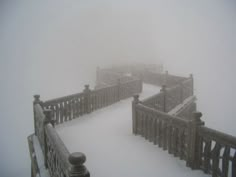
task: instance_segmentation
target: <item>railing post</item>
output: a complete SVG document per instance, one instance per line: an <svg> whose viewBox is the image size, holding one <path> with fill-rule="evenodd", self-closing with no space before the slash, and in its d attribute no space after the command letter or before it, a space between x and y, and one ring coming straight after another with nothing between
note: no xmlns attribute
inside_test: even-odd
<svg viewBox="0 0 236 177"><path fill-rule="evenodd" d="M168 75L169 75L167 70L166 72L165 70L164 81L164 85L168 86Z"/></svg>
<svg viewBox="0 0 236 177"><path fill-rule="evenodd" d="M192 82L191 83L191 94L194 95L194 87L193 74L190 74L190 78Z"/></svg>
<svg viewBox="0 0 236 177"><path fill-rule="evenodd" d="M200 142L198 134L199 128L200 126L204 125L204 122L200 119L202 115L202 113L200 112L194 112L193 115L192 119L189 123L188 141L188 153L186 165L192 168L192 169L196 169L200 167L200 149L199 144Z"/></svg>
<svg viewBox="0 0 236 177"><path fill-rule="evenodd" d="M42 106L43 103L40 99L40 95L36 94L37 95L34 95L33 107L34 121L34 131L36 135L36 115L35 114L34 105L39 104Z"/></svg>
<svg viewBox="0 0 236 177"><path fill-rule="evenodd" d="M133 98L134 98L132 102L132 119L133 133L134 134L136 135L137 133L137 117L136 110L136 106L139 102L139 95L134 95Z"/></svg>
<svg viewBox="0 0 236 177"><path fill-rule="evenodd" d="M139 85L140 91L141 93L143 89L143 77L142 73L139 73L140 87Z"/></svg>
<svg viewBox="0 0 236 177"><path fill-rule="evenodd" d="M121 88L120 79L117 79L117 93L118 101L122 100L121 99Z"/></svg>
<svg viewBox="0 0 236 177"><path fill-rule="evenodd" d="M45 118L43 123L44 125L44 163L46 168L48 168L47 157L48 150L47 146L46 135L46 125L50 123L54 126L54 120L52 118L52 112L53 114L52 110L48 109L44 110L44 112Z"/></svg>
<svg viewBox="0 0 236 177"><path fill-rule="evenodd" d="M90 174L86 168L83 164L84 164L86 160L86 156L83 153L79 152L75 152L70 154L68 159L70 163L72 166L70 170L70 172L69 177L90 177Z"/></svg>
<svg viewBox="0 0 236 177"><path fill-rule="evenodd" d="M166 112L167 108L166 107L166 85L162 85L162 87L160 91L161 92L163 93L163 112Z"/></svg>
<svg viewBox="0 0 236 177"><path fill-rule="evenodd" d="M84 103L85 113L90 113L91 111L90 95L91 90L89 89L89 85L85 85L85 88L83 92L84 92L84 100L85 98Z"/></svg>

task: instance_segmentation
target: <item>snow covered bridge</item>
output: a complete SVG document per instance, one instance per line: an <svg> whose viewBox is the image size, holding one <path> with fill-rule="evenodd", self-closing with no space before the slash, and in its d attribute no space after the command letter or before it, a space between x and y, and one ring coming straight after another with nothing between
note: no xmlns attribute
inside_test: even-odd
<svg viewBox="0 0 236 177"><path fill-rule="evenodd" d="M86 154L87 160L86 165L89 169L91 176L102 177L146 177L144 176L152 177L156 177L157 175L169 177L179 176L183 177L187 177L191 176L195 177L205 176L209 176L200 171L193 171L189 168L186 167L185 162L178 159L174 159L173 156L163 152L163 150L146 141L140 136L134 136L132 133L132 114L131 103L133 98L128 98L105 108L96 111L77 119L56 126L56 129L63 141L68 148L70 152L76 152L78 149ZM140 95L140 99L147 98L159 92L160 88L149 84L143 84L143 91Z"/></svg>
<svg viewBox="0 0 236 177"><path fill-rule="evenodd" d="M99 177L118 177L125 176L130 177L179 176L207 176L211 173L213 177L224 176L236 177L236 138L215 130L206 127L201 119L201 113L196 112L196 105L193 90L193 75L187 78L161 73L161 66L140 66L130 66L114 67L110 69L98 69L96 88L91 90L87 84L83 92L43 102L39 100L39 95L35 95L34 110L35 133L28 137L31 158L32 176L86 177L92 176ZM140 93L140 97L136 96L131 97Z"/></svg>

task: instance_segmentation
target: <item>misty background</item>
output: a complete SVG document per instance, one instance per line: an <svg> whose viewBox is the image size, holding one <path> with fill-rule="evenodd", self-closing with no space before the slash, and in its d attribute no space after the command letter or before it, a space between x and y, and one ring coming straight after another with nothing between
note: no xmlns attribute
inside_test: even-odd
<svg viewBox="0 0 236 177"><path fill-rule="evenodd" d="M32 103L34 94L40 94L42 100L66 95L81 92L85 84L94 85L96 66L104 67L125 62L141 62L149 64L161 62L171 74L186 76L193 72L195 84L195 93L197 97L198 110L203 113L203 119L208 127L214 128L230 134L236 136L235 120L236 110L235 104L236 98L235 94L236 38L236 0L200 0L196 1L180 0L158 0L152 1L130 0L82 1L58 1L54 2L28 1L15 2L11 1L0 1L0 8L0 129L0 177L21 177L30 176L30 160L27 141L27 136L33 133L33 114Z"/></svg>

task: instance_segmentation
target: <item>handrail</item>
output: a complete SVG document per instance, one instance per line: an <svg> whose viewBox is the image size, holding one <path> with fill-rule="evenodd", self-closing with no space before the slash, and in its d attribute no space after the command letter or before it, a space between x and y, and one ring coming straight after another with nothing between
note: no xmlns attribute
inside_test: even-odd
<svg viewBox="0 0 236 177"><path fill-rule="evenodd" d="M205 126L201 126L200 128L199 126L199 136L201 136L205 139L207 139L215 141L218 143L222 144L222 145L231 147L232 148L236 149L236 137L233 136L219 131Z"/></svg>

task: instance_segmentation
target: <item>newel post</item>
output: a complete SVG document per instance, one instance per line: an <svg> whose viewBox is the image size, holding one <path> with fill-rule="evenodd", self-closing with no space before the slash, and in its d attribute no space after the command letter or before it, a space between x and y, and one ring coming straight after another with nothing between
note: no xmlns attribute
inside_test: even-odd
<svg viewBox="0 0 236 177"><path fill-rule="evenodd" d="M48 109L45 109L43 112L45 116L44 123L43 121L44 129L44 163L46 168L48 168L47 157L48 150L46 138L46 125L50 123L54 126L53 114L52 110Z"/></svg>
<svg viewBox="0 0 236 177"><path fill-rule="evenodd" d="M164 83L163 84L168 86L168 74L169 76L168 71L165 71L164 79Z"/></svg>
<svg viewBox="0 0 236 177"><path fill-rule="evenodd" d="M142 92L143 88L143 77L142 73L139 73L139 80L140 78L139 82L140 80L139 84L140 84L139 86L140 90L139 88L140 94Z"/></svg>
<svg viewBox="0 0 236 177"><path fill-rule="evenodd" d="M35 114L34 105L39 104L42 106L43 103L40 99L40 95L36 94L37 95L34 95L33 107L34 121L34 130L36 135L36 115Z"/></svg>
<svg viewBox="0 0 236 177"><path fill-rule="evenodd" d="M91 111L90 95L91 90L90 89L88 84L84 86L86 87L85 88L83 92L84 92L84 109L85 113L90 113Z"/></svg>
<svg viewBox="0 0 236 177"><path fill-rule="evenodd" d="M200 126L204 125L204 122L201 120L202 114L201 112L193 112L192 116L192 120L189 123L188 141L188 155L186 165L192 168L192 169L196 169L200 167L200 155L201 147L199 146L201 142L200 141L198 134L199 128Z"/></svg>
<svg viewBox="0 0 236 177"><path fill-rule="evenodd" d="M139 95L134 95L133 98L134 98L132 102L132 120L133 134L135 134L136 136L137 132L137 117L136 106L139 102Z"/></svg>
<svg viewBox="0 0 236 177"><path fill-rule="evenodd" d="M166 112L167 108L166 107L166 85L162 85L162 87L160 91L161 92L163 93L163 112Z"/></svg>
<svg viewBox="0 0 236 177"><path fill-rule="evenodd" d="M70 154L68 159L70 163L72 166L69 173L69 177L90 177L90 173L89 172L83 164L84 164L86 160L86 157L83 153L79 152L75 152Z"/></svg>

